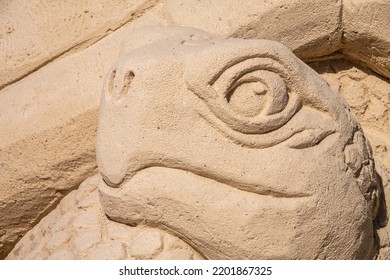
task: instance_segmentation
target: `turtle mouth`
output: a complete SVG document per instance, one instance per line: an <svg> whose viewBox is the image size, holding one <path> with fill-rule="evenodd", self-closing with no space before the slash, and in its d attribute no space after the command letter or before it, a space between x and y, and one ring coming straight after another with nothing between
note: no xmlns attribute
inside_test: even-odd
<svg viewBox="0 0 390 280"><path fill-rule="evenodd" d="M230 240L221 242L227 233L231 231L233 235L241 238L233 239L235 244L235 240L241 240L252 242L255 236L272 236L272 230L275 226L271 221L280 221L282 228L296 224L296 218L304 208L315 206L316 196L302 193L284 192L275 192L265 188L255 193L238 189L210 178L179 169L163 167L148 167L137 172L130 180L125 182L117 189L111 188L102 180L99 186L100 200L105 213L111 220L132 226L152 226L174 234L201 252L203 247L207 247L203 254L210 252L226 258L219 246L225 244L230 247ZM282 241L289 245L291 237L288 230ZM260 232L256 229L252 230L251 224L260 225ZM286 219L279 219L286 214ZM209 258L216 258L211 254ZM263 222L267 227L263 226Z"/></svg>
<svg viewBox="0 0 390 280"><path fill-rule="evenodd" d="M132 156L130 161L127 162L128 166L127 171L121 176L110 176L101 170L102 183L107 187L114 189L120 189L133 186L144 183L139 178L146 180L149 174L154 174L156 169L161 170L165 170L174 174L180 171L182 175L177 177L178 182L184 178L188 179L192 178L196 181L206 180L220 183L228 187L234 188L242 191L270 197L283 198L305 197L312 196L313 192L308 185L311 181L299 187L286 184L274 183L270 180L271 176L276 176L283 171L283 164L281 161L280 169L269 169L264 172L257 168L253 168L247 173L245 166L253 164L251 161L246 160L241 169L237 171L226 163L222 163L221 167L215 168L198 157L199 161L192 161L185 157L160 153L152 151L139 151ZM325 120L324 122L311 124L305 127L298 127L294 129L286 129L268 136L273 142L278 141L277 145L282 145L286 152L290 149L296 150L292 153L300 158L304 155L321 151L326 151L330 149L338 139L340 134L332 123ZM263 172L262 175L267 180L261 180L261 177L254 175ZM172 178L162 178L162 180L168 180L172 181ZM256 147L250 147L255 151L260 149ZM268 155L272 155L274 151L270 150ZM298 120L308 116L302 115ZM154 184L159 185L159 179ZM230 136L235 132L229 131ZM245 146L241 141L237 143ZM280 159L284 158L282 153ZM230 140L237 136L234 135ZM225 168L231 168L226 171Z"/></svg>
<svg viewBox="0 0 390 280"><path fill-rule="evenodd" d="M106 192L109 188L113 191L117 190L124 191L129 188L141 186L145 184L152 184L156 187L158 187L160 183L172 182L176 183L191 184L194 182L199 185L207 183L211 185L216 184L249 193L276 198L298 198L309 197L313 195L313 193L303 190L294 191L292 190L278 190L275 188L268 186L256 184L250 184L222 178L207 174L199 174L199 173L184 169L161 166L150 166L137 171L131 178L125 179L118 183L111 182L105 175L101 173L101 189ZM151 178L160 178L152 183Z"/></svg>

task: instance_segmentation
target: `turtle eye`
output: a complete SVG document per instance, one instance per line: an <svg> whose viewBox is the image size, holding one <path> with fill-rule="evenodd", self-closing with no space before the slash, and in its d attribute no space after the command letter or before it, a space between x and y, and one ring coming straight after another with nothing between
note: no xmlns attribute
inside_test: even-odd
<svg viewBox="0 0 390 280"><path fill-rule="evenodd" d="M260 70L247 73L235 80L226 93L225 97L232 110L245 117L254 117L260 115L270 115L281 112L288 103L288 95L286 86L282 78L278 75L270 71Z"/></svg>
<svg viewBox="0 0 390 280"><path fill-rule="evenodd" d="M252 117L258 115L264 109L267 98L268 88L262 83L258 81L252 80L244 81L239 83L231 90L227 93L226 98L227 101L234 111L240 114L248 117Z"/></svg>
<svg viewBox="0 0 390 280"><path fill-rule="evenodd" d="M204 102L196 108L198 115L219 132L237 144L252 148L267 148L292 139L285 145L290 148L301 149L311 147L317 144L329 135L337 131L338 127L336 122L340 117L338 110L337 97L315 73L297 58L286 48L274 42L266 41L241 41L231 39L218 46L211 46L200 53L193 54L186 58L185 78L187 89ZM241 47L237 47L239 41Z"/></svg>
<svg viewBox="0 0 390 280"><path fill-rule="evenodd" d="M301 107L301 101L297 94L291 93L289 89L287 74L283 65L272 58L262 57L250 57L234 64L226 66L204 86L194 84L191 90L199 96L206 104L213 113L218 118L235 131L246 134L263 134L278 129L288 122ZM206 90L199 90L201 88Z"/></svg>

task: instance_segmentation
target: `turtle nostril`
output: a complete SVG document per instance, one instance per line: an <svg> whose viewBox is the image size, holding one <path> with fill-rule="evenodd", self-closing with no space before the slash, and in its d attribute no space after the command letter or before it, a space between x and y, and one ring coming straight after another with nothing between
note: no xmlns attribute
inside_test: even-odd
<svg viewBox="0 0 390 280"><path fill-rule="evenodd" d="M102 179L105 184L110 187L115 188L119 188L121 184L123 181L122 179L119 183L115 183L109 180L105 175L101 174Z"/></svg>
<svg viewBox="0 0 390 280"><path fill-rule="evenodd" d="M122 87L119 94L119 98L121 98L126 95L130 87L130 85L134 77L135 77L134 72L130 71L129 71L124 75Z"/></svg>
<svg viewBox="0 0 390 280"><path fill-rule="evenodd" d="M114 69L111 73L110 75L108 87L108 91L109 95L119 100L121 99L127 94L130 87L132 81L135 76L134 72L132 71L122 71L122 69L116 70L118 69Z"/></svg>
<svg viewBox="0 0 390 280"><path fill-rule="evenodd" d="M114 91L113 93L115 87L116 75L117 70L115 68L111 73L110 75L108 89L108 93L111 95L115 94L114 93Z"/></svg>

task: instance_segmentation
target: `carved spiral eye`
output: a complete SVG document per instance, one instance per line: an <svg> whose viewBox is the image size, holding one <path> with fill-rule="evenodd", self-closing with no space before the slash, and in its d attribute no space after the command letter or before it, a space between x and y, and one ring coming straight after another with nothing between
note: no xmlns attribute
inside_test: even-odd
<svg viewBox="0 0 390 280"><path fill-rule="evenodd" d="M295 65L290 62L286 64L289 59L282 54L289 50L277 47L264 50L261 45L252 40L238 50L232 43L235 41L227 41L224 47L220 48L217 56L210 59L210 49L200 54L201 59L190 56L187 61L188 66L185 73L187 88L199 97L209 109L211 114L205 113L200 114L211 123L219 123L219 127L227 126L231 133L224 129L226 133L235 134L234 138L241 138L241 136L250 134L257 135L263 134L277 130L286 124L302 107L302 102L291 77Z"/></svg>
<svg viewBox="0 0 390 280"><path fill-rule="evenodd" d="M287 105L288 99L287 89L284 82L280 76L272 72L263 70L259 70L248 73L234 81L233 84L225 96L227 101L233 110L239 114L246 117L254 117L258 115L269 115L277 113L283 110L283 108Z"/></svg>
<svg viewBox="0 0 390 280"><path fill-rule="evenodd" d="M207 82L209 86L203 86L204 90L198 90L203 87L196 83L191 84L193 92L203 99L208 106L215 115L234 130L246 134L260 134L269 132L277 129L284 125L301 107L301 102L299 97L295 94L289 93L287 85L285 81L287 76L284 71L285 67L278 62L271 58L261 57L253 57L225 67L222 71L218 73Z"/></svg>
<svg viewBox="0 0 390 280"><path fill-rule="evenodd" d="M259 114L264 109L267 96L266 97L268 89L265 85L260 82L252 81L246 81L241 83L231 90L226 96L227 101L231 106L233 110L245 116L252 117Z"/></svg>
<svg viewBox="0 0 390 280"><path fill-rule="evenodd" d="M333 110L333 101L324 101L323 95L315 94L317 90L326 95L328 94L322 81L315 78L309 80L309 72L304 64L297 59L287 48L269 41L240 41L241 47L237 48L237 40L227 40L223 45L217 48L212 46L199 54L189 56L186 61L185 76L187 89L199 97L205 106L198 106L198 114L209 124L226 137L238 144L253 148L267 148L289 140L286 144L289 148L300 149L311 147L317 144L325 138L336 131L333 121L321 112L326 113ZM315 119L318 113L321 120L317 123ZM301 109L305 105L303 112L297 114ZM313 117L308 121L304 118ZM216 54L211 57L210 53Z"/></svg>

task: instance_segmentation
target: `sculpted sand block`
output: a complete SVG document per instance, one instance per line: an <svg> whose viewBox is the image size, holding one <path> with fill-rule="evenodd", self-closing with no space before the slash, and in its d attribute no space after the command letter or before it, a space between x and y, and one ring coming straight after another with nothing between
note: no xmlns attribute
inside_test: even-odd
<svg viewBox="0 0 390 280"><path fill-rule="evenodd" d="M263 40L224 39L200 32L191 36L178 35L131 52L120 60L107 79L101 105L98 134L97 154L99 169L103 178L100 188L102 203L106 214L114 220L132 225L145 225L162 229L179 236L207 258L218 259L350 259L374 258L376 252L374 224L380 202L381 188L375 169L370 147L346 102L328 86L322 78L279 43Z"/></svg>
<svg viewBox="0 0 390 280"><path fill-rule="evenodd" d="M390 129L389 125L390 99L390 59L389 55L390 43L390 2L381 0L275 0L271 1L197 0L122 0L113 2L105 0L83 1L76 4L71 1L62 1L55 3L39 0L0 1L0 118L0 259L5 258L23 236L53 210L70 191L77 189L80 183L97 172L96 155L95 151L98 109L103 82L108 71L118 58L135 49L170 36L181 29L180 33L190 33L189 26L227 37L251 39L261 38L277 41L285 45L299 58L310 65L318 64L322 67L332 60L342 59L359 67L368 66L367 78L352 69L333 65L320 72L330 85L346 99L360 123L366 137L372 145L377 169L381 162L386 168L377 170L383 180L390 167ZM240 103L235 93L229 102L234 110L247 116L256 115L256 110L256 98L249 98L248 104ZM244 85L239 88L240 93L246 90ZM377 234L390 231L385 228ZM151 25L159 25L149 28L144 28ZM388 191L384 182L386 196Z"/></svg>
<svg viewBox="0 0 390 280"><path fill-rule="evenodd" d="M377 257L379 247L389 248L387 231L376 231L387 222L381 181L376 172L371 149L355 117L346 103L322 78L279 43L263 40L226 39L194 29L171 29L171 36L129 52L120 59L107 75L100 109L97 152L100 174L83 183L78 190L71 193L18 243L7 259L275 259L371 259ZM388 258L384 249L378 258ZM100 202L96 188L99 183Z"/></svg>

